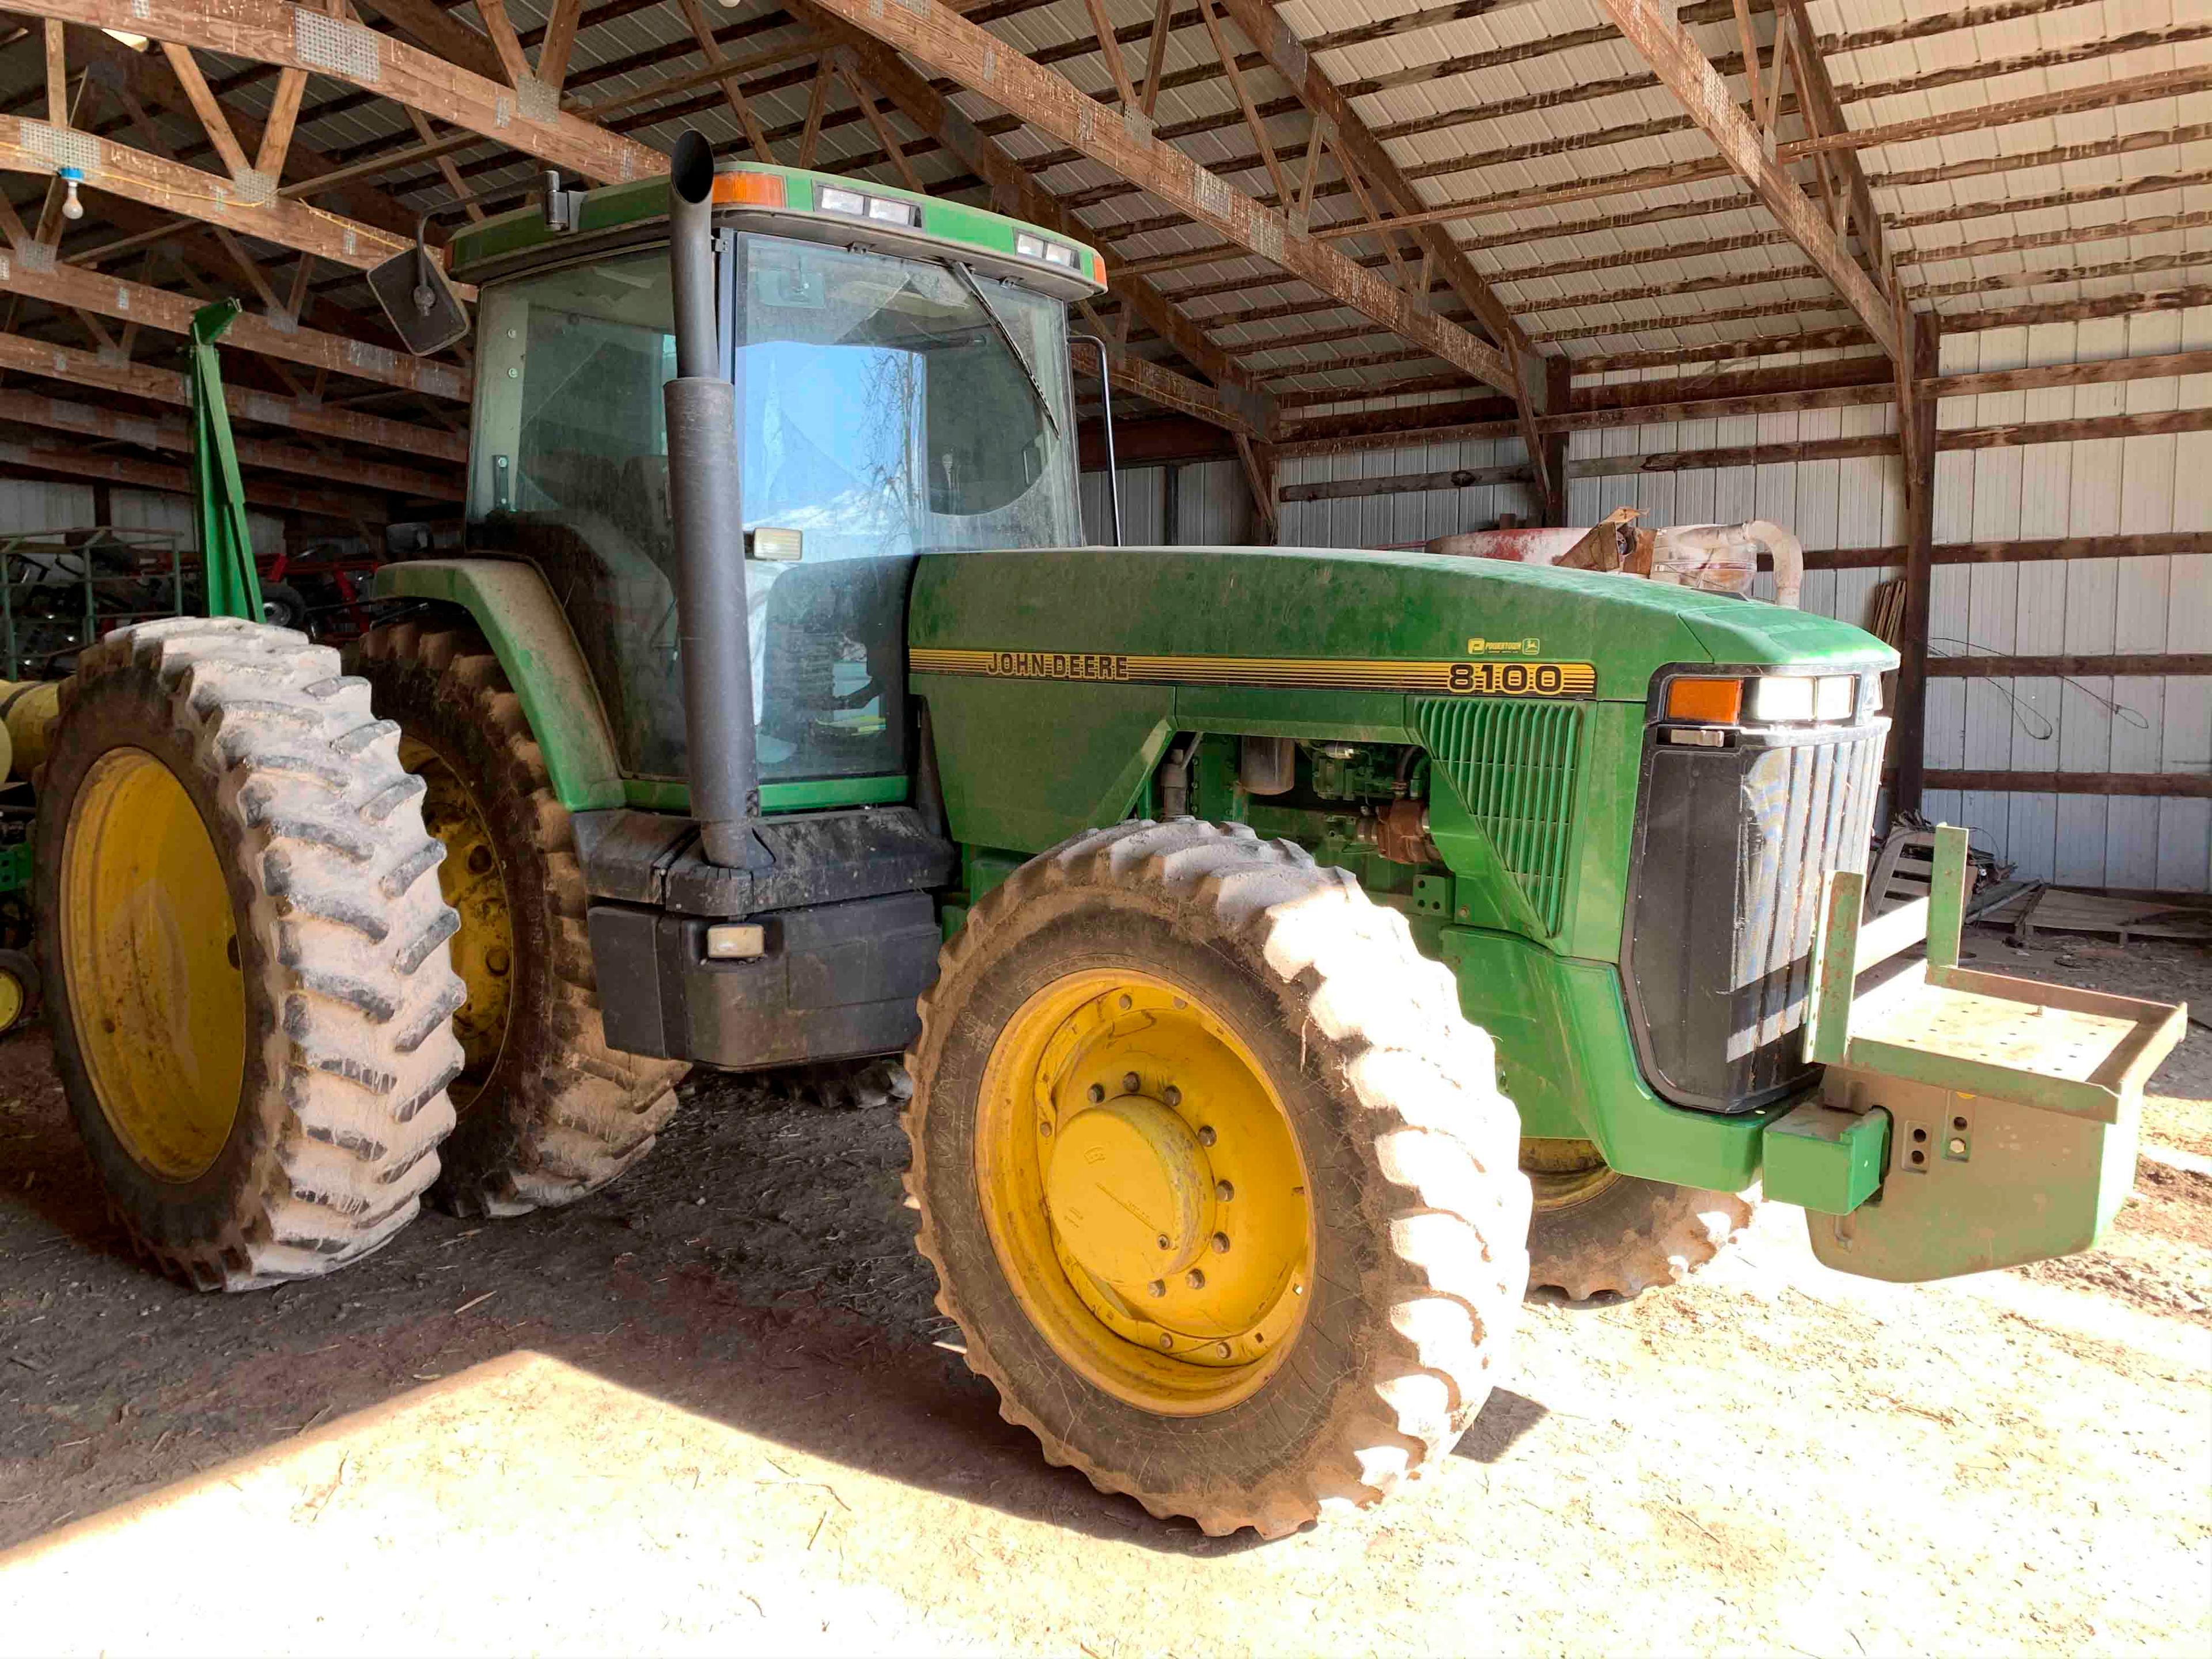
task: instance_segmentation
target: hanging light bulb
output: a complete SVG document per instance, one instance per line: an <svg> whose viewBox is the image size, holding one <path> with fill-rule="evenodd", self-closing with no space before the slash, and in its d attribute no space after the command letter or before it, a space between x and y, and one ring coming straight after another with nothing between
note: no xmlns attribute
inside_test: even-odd
<svg viewBox="0 0 2212 1659"><path fill-rule="evenodd" d="M58 175L64 184L66 194L62 208L63 217L71 221L78 221L83 217L85 210L79 196L79 186L84 176L81 169L65 167L58 169Z"/></svg>

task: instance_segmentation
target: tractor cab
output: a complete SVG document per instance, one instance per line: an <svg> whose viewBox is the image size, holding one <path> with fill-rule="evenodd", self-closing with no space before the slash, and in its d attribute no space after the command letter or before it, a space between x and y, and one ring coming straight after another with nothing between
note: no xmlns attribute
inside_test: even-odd
<svg viewBox="0 0 2212 1659"><path fill-rule="evenodd" d="M927 551L1066 546L1082 543L1066 331L1069 301L1102 289L1097 252L959 204L773 167L725 161L713 178L713 296L719 374L733 383L759 771L767 802L828 804L903 798L909 759L902 672L906 597L916 556ZM570 213L509 215L456 238L455 271L479 283L477 378L466 516L471 551L519 556L541 569L562 599L605 705L623 778L671 795L688 775L664 386L678 370L663 181L574 196Z"/></svg>

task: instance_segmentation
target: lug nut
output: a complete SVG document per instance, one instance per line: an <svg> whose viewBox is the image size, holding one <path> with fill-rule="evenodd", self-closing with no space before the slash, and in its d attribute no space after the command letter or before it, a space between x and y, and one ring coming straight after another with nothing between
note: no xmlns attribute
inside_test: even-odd
<svg viewBox="0 0 2212 1659"><path fill-rule="evenodd" d="M1203 1290L1206 1283L1206 1278L1202 1270L1192 1269L1186 1274L1186 1284L1192 1291Z"/></svg>
<svg viewBox="0 0 2212 1659"><path fill-rule="evenodd" d="M1048 1137L1053 1133L1053 1125L1049 1121L1040 1121L1039 1133L1041 1136Z"/></svg>
<svg viewBox="0 0 2212 1659"><path fill-rule="evenodd" d="M1225 1253L1231 1249L1231 1239L1225 1232L1217 1232L1212 1237L1212 1246L1216 1253Z"/></svg>
<svg viewBox="0 0 2212 1659"><path fill-rule="evenodd" d="M1125 1012L1130 1010L1133 1006L1133 1000L1128 994L1123 994L1118 1000L1118 1006L1121 1010Z"/></svg>
<svg viewBox="0 0 2212 1659"><path fill-rule="evenodd" d="M1103 1102L1105 1091L1103 1085L1094 1083L1087 1089L1087 1097L1093 1104Z"/></svg>
<svg viewBox="0 0 2212 1659"><path fill-rule="evenodd" d="M1172 1349L1173 1343L1171 1335L1164 1333L1158 1339L1158 1346L1164 1351Z"/></svg>
<svg viewBox="0 0 2212 1659"><path fill-rule="evenodd" d="M1124 1093L1134 1094L1139 1091L1141 1080L1136 1073L1131 1072L1124 1074L1122 1080L1122 1089Z"/></svg>
<svg viewBox="0 0 2212 1659"><path fill-rule="evenodd" d="M1217 1344L1217 1352L1220 1358L1231 1358L1233 1354L1232 1346L1229 1342L1224 1341Z"/></svg>
<svg viewBox="0 0 2212 1659"><path fill-rule="evenodd" d="M1163 1097L1164 1103L1170 1108L1180 1107L1182 1097L1179 1088L1170 1085L1164 1091Z"/></svg>
<svg viewBox="0 0 2212 1659"><path fill-rule="evenodd" d="M1158 1237L1157 1243L1158 1248L1164 1252L1171 1248L1171 1242L1168 1236L1163 1235Z"/></svg>
<svg viewBox="0 0 2212 1659"><path fill-rule="evenodd" d="M1234 1188L1231 1182L1224 1179L1217 1182L1216 1194L1218 1201L1224 1203L1232 1201L1234 1198Z"/></svg>
<svg viewBox="0 0 2212 1659"><path fill-rule="evenodd" d="M1948 1144L1948 1150L1953 1156L1963 1156L1966 1151L1966 1142L1961 1138L1954 1137Z"/></svg>
<svg viewBox="0 0 2212 1659"><path fill-rule="evenodd" d="M1155 1298L1164 1297L1167 1289L1164 1281L1156 1279L1147 1284L1147 1295Z"/></svg>
<svg viewBox="0 0 2212 1659"><path fill-rule="evenodd" d="M1198 1132L1198 1138L1202 1146L1212 1147L1216 1142L1217 1137L1215 1130L1210 1126L1201 1126Z"/></svg>

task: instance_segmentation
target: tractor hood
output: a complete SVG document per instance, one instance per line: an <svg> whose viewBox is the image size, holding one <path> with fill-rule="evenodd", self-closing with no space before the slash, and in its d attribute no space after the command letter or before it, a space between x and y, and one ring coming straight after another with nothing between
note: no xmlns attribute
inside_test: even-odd
<svg viewBox="0 0 2212 1659"><path fill-rule="evenodd" d="M938 555L921 560L910 617L914 670L1043 679L1144 680L1427 692L1537 691L1642 702L1656 671L1674 664L1893 667L1896 654L1868 632L1827 617L1627 576L1419 553L1296 548L1176 547L1059 549Z"/></svg>

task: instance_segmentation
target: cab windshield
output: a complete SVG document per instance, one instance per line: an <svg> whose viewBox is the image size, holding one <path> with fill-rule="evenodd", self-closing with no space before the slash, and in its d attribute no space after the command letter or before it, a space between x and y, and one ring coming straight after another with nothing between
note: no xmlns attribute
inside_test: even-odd
<svg viewBox="0 0 2212 1659"><path fill-rule="evenodd" d="M763 775L770 783L885 775L904 771L903 613L915 557L929 551L1074 544L1081 541L1063 305L953 264L726 231L718 235L727 371L738 387L744 529L798 533L751 538L753 549L798 557L748 557L745 571ZM474 544L527 556L544 568L567 608L608 707L627 774L679 780L685 772L662 385L675 372L666 254L657 249L526 276L483 291L469 513Z"/></svg>

